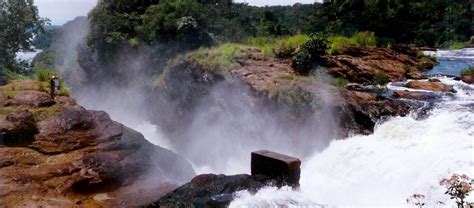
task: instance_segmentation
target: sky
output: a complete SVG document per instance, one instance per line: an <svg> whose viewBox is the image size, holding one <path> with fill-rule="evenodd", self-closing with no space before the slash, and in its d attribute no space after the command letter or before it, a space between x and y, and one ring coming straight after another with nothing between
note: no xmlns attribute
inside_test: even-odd
<svg viewBox="0 0 474 208"><path fill-rule="evenodd" d="M89 11L95 6L97 0L35 0L35 3L37 6L41 17L45 17L51 20L51 25L62 25L68 21L73 19L78 16L86 16ZM234 0L237 2L245 2L251 5L259 6L272 5L292 5L296 3L314 3L316 0Z"/></svg>

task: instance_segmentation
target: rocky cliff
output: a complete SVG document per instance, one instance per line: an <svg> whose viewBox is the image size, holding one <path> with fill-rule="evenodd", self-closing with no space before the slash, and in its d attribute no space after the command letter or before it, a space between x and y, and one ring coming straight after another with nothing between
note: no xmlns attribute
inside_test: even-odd
<svg viewBox="0 0 474 208"><path fill-rule="evenodd" d="M332 133L341 138L351 133L370 134L377 120L388 116L405 115L412 109L417 107L415 103L400 101L397 97L381 96L376 90L364 87L371 84L381 73L389 81L400 81L408 79L421 79L425 78L422 73L435 65L436 61L420 55L416 50L405 48L394 49L367 47L349 47L340 54L325 57L326 61L325 68L316 70L316 74L306 75L298 75L292 68L290 59L270 57L266 57L259 48L243 47L238 53L243 54L233 60L235 64L223 67L218 65L206 64L206 58L219 59L210 53L202 54L196 57L192 55L182 57L169 66L157 82L155 92L159 93L161 98L166 97L165 101L160 101L173 105L173 119L165 116L155 117L155 121L170 132L181 131L194 113L194 108L201 98L209 94L216 85L230 87L243 86L248 89L250 95L254 98L255 106L264 106L264 109L275 109L274 114L282 120L293 124L298 128L315 115L327 113L333 117L341 128ZM353 84L342 88L331 85L335 78L348 81ZM157 111L162 116L170 113ZM326 72L333 77L323 76Z"/></svg>
<svg viewBox="0 0 474 208"><path fill-rule="evenodd" d="M166 149L151 144L139 133L119 123L115 122L104 112L87 110L77 104L73 98L61 96L53 100L46 92L47 83L25 80L14 81L0 88L0 206L11 207L28 206L58 207L89 206L135 206L147 203L163 195L192 178L195 174L190 164L182 157Z"/></svg>

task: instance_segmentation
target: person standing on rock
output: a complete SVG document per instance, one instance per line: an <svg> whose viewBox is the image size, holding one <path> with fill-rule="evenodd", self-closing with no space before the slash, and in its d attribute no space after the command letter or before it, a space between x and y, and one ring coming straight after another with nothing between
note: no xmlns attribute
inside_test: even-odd
<svg viewBox="0 0 474 208"><path fill-rule="evenodd" d="M50 93L52 98L55 99L56 99L57 94L59 89L59 79L57 75L53 75L50 80L50 88L51 86Z"/></svg>

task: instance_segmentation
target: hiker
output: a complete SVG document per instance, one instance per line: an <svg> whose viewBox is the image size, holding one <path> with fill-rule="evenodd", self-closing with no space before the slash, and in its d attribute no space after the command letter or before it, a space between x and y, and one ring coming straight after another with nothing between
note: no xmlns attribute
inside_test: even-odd
<svg viewBox="0 0 474 208"><path fill-rule="evenodd" d="M52 75L51 79L50 80L50 88L51 86L50 93L52 98L56 99L57 94L59 89L59 79L57 75Z"/></svg>

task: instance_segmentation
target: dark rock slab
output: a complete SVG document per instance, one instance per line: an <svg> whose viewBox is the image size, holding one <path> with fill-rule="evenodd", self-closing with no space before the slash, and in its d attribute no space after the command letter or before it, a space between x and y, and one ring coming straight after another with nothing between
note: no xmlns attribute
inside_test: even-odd
<svg viewBox="0 0 474 208"><path fill-rule="evenodd" d="M296 187L299 186L299 182L301 170L300 167L302 162L297 158L293 157L266 150L259 150L261 151L252 152L251 157L251 171L252 175L264 175L269 177L278 181L279 184L283 184L292 186Z"/></svg>
<svg viewBox="0 0 474 208"><path fill-rule="evenodd" d="M198 175L190 182L182 186L153 203L143 206L144 208L167 207L179 207L216 208L227 207L234 198L234 193L243 190L247 190L253 193L266 186L275 185L277 181L263 175L245 175L247 174L229 176L210 174Z"/></svg>

